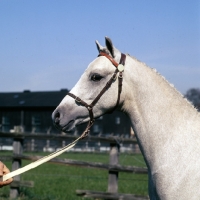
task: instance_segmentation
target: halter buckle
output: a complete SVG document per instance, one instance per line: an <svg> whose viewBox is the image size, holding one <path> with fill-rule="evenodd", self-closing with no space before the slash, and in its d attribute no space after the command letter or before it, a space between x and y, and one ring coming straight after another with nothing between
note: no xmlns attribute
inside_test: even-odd
<svg viewBox="0 0 200 200"><path fill-rule="evenodd" d="M123 79L123 76L121 72L118 76L118 78Z"/></svg>
<svg viewBox="0 0 200 200"><path fill-rule="evenodd" d="M113 76L112 75L112 80L115 81L117 77L117 74L115 72Z"/></svg>

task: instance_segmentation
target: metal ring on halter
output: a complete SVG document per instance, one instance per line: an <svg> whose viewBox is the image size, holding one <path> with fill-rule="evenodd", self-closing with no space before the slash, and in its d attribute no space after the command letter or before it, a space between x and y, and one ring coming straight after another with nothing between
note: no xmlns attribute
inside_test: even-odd
<svg viewBox="0 0 200 200"><path fill-rule="evenodd" d="M87 107L88 110L92 110L92 107L90 106Z"/></svg>
<svg viewBox="0 0 200 200"><path fill-rule="evenodd" d="M122 80L123 76L121 73L118 75L118 78L121 78Z"/></svg>
<svg viewBox="0 0 200 200"><path fill-rule="evenodd" d="M77 103L81 103L81 99L78 97L76 97L75 100Z"/></svg>

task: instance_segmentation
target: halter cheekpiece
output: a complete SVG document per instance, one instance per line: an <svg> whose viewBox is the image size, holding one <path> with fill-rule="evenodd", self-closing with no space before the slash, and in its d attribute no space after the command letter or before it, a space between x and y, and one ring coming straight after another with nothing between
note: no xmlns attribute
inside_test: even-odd
<svg viewBox="0 0 200 200"><path fill-rule="evenodd" d="M116 79L117 78L117 74L119 73L118 78L118 95L117 102L115 106L112 110L113 111L115 110L119 103L120 99L120 95L122 90L123 74L126 57L126 55L122 53L121 52L121 56L119 64L109 55L107 53L100 51L99 56L104 56L109 59L116 68L115 72L113 74L109 80L101 91L97 96L92 102L91 104L87 104L87 103L77 96L71 93L68 93L68 95L75 99L75 101L88 109L90 119L87 126L85 130L82 134L83 137L82 138L86 137L89 133L90 129L94 123L95 119L94 118L93 112L93 108L98 101L101 97Z"/></svg>

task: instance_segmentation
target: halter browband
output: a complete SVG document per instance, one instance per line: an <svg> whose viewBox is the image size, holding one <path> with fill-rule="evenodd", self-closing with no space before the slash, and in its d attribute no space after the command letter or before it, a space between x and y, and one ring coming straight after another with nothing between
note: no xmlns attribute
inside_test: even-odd
<svg viewBox="0 0 200 200"><path fill-rule="evenodd" d="M122 72L124 71L124 67L126 58L126 55L122 53L121 52L121 56L119 64L109 55L107 53L100 51L99 56L104 56L109 59L116 68L116 69L109 81L108 81L104 87L94 100L93 100L91 104L88 104L77 96L71 93L68 93L68 95L75 99L76 102L84 106L88 109L90 119L87 126L85 130L82 134L82 138L86 137L89 133L90 129L94 123L94 121L93 108L98 101L101 97L116 79L117 78L117 74L119 73L118 78L118 96L116 106L111 110L114 111L118 105L120 100L120 96L122 89L122 83L123 79Z"/></svg>

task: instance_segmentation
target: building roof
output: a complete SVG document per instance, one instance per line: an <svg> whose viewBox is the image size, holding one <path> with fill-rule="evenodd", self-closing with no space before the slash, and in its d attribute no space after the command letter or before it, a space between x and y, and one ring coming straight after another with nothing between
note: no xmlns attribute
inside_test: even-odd
<svg viewBox="0 0 200 200"><path fill-rule="evenodd" d="M26 90L23 92L10 92L0 93L0 107L20 107L56 107L66 95L68 92L68 90L66 89L61 89L60 91L56 91L36 92L32 92L28 90Z"/></svg>

